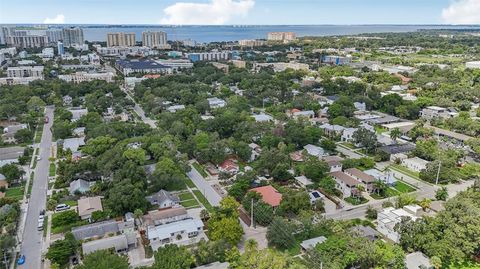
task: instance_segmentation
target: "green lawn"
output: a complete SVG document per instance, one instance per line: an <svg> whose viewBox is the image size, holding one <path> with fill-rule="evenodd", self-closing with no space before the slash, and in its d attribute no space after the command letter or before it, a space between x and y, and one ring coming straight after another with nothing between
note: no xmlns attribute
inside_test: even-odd
<svg viewBox="0 0 480 269"><path fill-rule="evenodd" d="M179 197L181 201L194 199L194 198L193 194L189 192L187 192L179 194Z"/></svg>
<svg viewBox="0 0 480 269"><path fill-rule="evenodd" d="M44 125L42 124L41 124L37 127L36 132L35 143L40 143L41 141L42 134Z"/></svg>
<svg viewBox="0 0 480 269"><path fill-rule="evenodd" d="M213 208L208 201L204 196L199 190L193 190L194 193L197 198L204 206L209 212L212 212L213 210Z"/></svg>
<svg viewBox="0 0 480 269"><path fill-rule="evenodd" d="M48 216L46 215L44 216L43 231L43 236L46 237L47 233L48 220Z"/></svg>
<svg viewBox="0 0 480 269"><path fill-rule="evenodd" d="M387 188L385 192L385 195L380 195L376 193L371 193L370 196L375 199L377 200L382 199L399 195L399 192L395 189L391 188Z"/></svg>
<svg viewBox="0 0 480 269"><path fill-rule="evenodd" d="M68 200L63 202L61 202L72 207L75 206L79 205L77 204L79 203L75 200Z"/></svg>
<svg viewBox="0 0 480 269"><path fill-rule="evenodd" d="M204 177L208 177L208 175L206 171L204 169L199 163L195 162L191 165Z"/></svg>
<svg viewBox="0 0 480 269"><path fill-rule="evenodd" d="M390 167L393 169L401 172L413 178L420 180L419 175L419 173L417 172L412 171L402 166L395 164L391 165Z"/></svg>
<svg viewBox="0 0 480 269"><path fill-rule="evenodd" d="M194 183L187 177L185 181L186 185L190 188L194 188L196 187Z"/></svg>
<svg viewBox="0 0 480 269"><path fill-rule="evenodd" d="M345 198L344 200L353 205L358 205L363 204L368 202L368 200L363 197L359 198L347 197L349 198Z"/></svg>
<svg viewBox="0 0 480 269"><path fill-rule="evenodd" d="M401 193L407 193L412 192L416 190L415 188L401 181L397 181L395 187L395 189Z"/></svg>
<svg viewBox="0 0 480 269"><path fill-rule="evenodd" d="M180 202L181 205L186 208L194 207L198 207L199 206L198 202L194 199L190 200L187 200Z"/></svg>
<svg viewBox="0 0 480 269"><path fill-rule="evenodd" d="M5 197L19 197L23 196L24 192L24 187L22 186L20 187L16 187L7 189L5 195Z"/></svg>
<svg viewBox="0 0 480 269"><path fill-rule="evenodd" d="M56 172L56 168L55 163L50 163L49 170L49 176L51 177L55 176Z"/></svg>

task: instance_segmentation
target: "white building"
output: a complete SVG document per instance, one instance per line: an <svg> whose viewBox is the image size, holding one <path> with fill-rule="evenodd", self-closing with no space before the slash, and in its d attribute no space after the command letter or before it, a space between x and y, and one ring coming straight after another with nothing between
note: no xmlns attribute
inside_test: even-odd
<svg viewBox="0 0 480 269"><path fill-rule="evenodd" d="M297 182L298 183L303 187L305 187L309 185L313 184L313 183L310 179L303 175L299 176L298 176L294 178Z"/></svg>
<svg viewBox="0 0 480 269"><path fill-rule="evenodd" d="M286 70L286 69L301 70L309 71L309 66L308 64L293 62L273 62L271 63L255 63L254 65L254 69L258 71L262 68L267 67L272 67L275 72L282 72Z"/></svg>
<svg viewBox="0 0 480 269"><path fill-rule="evenodd" d="M416 172L420 172L422 170L426 169L427 165L431 162L425 160L418 157L414 157L412 158L408 158L401 160L401 165L411 170Z"/></svg>
<svg viewBox="0 0 480 269"><path fill-rule="evenodd" d="M252 115L252 116L255 120L257 122L269 122L273 121L273 117L269 115L265 114L261 114L257 115Z"/></svg>
<svg viewBox="0 0 480 269"><path fill-rule="evenodd" d="M381 181L390 186L395 185L395 184L397 181L397 180L394 176L393 172L391 171L386 171L382 172L376 169L368 169L370 170L366 170L363 172L371 176L372 176L377 180Z"/></svg>
<svg viewBox="0 0 480 269"><path fill-rule="evenodd" d="M42 50L42 54L41 54L43 58L53 58L54 56L54 49L52 48L45 48L43 49Z"/></svg>
<svg viewBox="0 0 480 269"><path fill-rule="evenodd" d="M438 118L444 119L453 118L458 116L458 112L454 110L436 106L430 106L425 108L420 111L420 116L423 118L428 120Z"/></svg>
<svg viewBox="0 0 480 269"><path fill-rule="evenodd" d="M196 243L202 238L204 234L203 230L204 224L200 219L186 219L182 220L157 226L149 226L146 233L147 237L150 241L152 247L155 252L159 247L160 247L166 244L180 244L191 245Z"/></svg>
<svg viewBox="0 0 480 269"><path fill-rule="evenodd" d="M114 75L112 72L100 73L75 72L77 73L66 75L59 75L58 78L67 82L79 83L87 81L99 80L103 80L107 82L113 82L113 79Z"/></svg>
<svg viewBox="0 0 480 269"><path fill-rule="evenodd" d="M394 229L395 225L401 222L403 218L408 218L412 220L416 220L418 212L422 209L417 205L410 205L400 209L396 209L392 207L385 208L384 210L378 213L377 220L377 230L386 237L391 240L398 244L400 236Z"/></svg>
<svg viewBox="0 0 480 269"><path fill-rule="evenodd" d="M324 149L318 146L312 145L313 144L308 144L303 147L307 152L310 155L315 157L320 158L324 156L326 156L325 151Z"/></svg>
<svg viewBox="0 0 480 269"><path fill-rule="evenodd" d="M185 108L185 106L183 105L175 105L167 107L166 111L167 110L169 112L174 113L180 110L186 109Z"/></svg>
<svg viewBox="0 0 480 269"><path fill-rule="evenodd" d="M20 78L21 77L32 77L43 80L44 76L43 75L44 67L42 66L20 66L18 67L8 67L7 70L7 76L10 77Z"/></svg>
<svg viewBox="0 0 480 269"><path fill-rule="evenodd" d="M336 172L333 172L329 174L332 176L336 183L336 188L342 192L343 196L343 198L347 198L353 195L355 195L359 193L357 186L361 185L361 183L350 176L340 171Z"/></svg>
<svg viewBox="0 0 480 269"><path fill-rule="evenodd" d="M466 64L466 68L479 69L480 69L480 61L474 61L472 62L467 62Z"/></svg>
<svg viewBox="0 0 480 269"><path fill-rule="evenodd" d="M6 78L0 78L0 85L26 85L33 81L41 79L38 77L8 77Z"/></svg>
<svg viewBox="0 0 480 269"><path fill-rule="evenodd" d="M157 62L161 64L162 65L169 67L175 70L193 68L193 64L190 60L182 59L169 59L167 60L158 60Z"/></svg>
<svg viewBox="0 0 480 269"><path fill-rule="evenodd" d="M170 49L171 46L167 43L167 33L160 31L146 31L142 32L142 45L146 47L162 49Z"/></svg>
<svg viewBox="0 0 480 269"><path fill-rule="evenodd" d="M269 41L280 41L285 42L294 41L296 38L296 34L293 32L270 32L269 34L268 32L267 39Z"/></svg>
<svg viewBox="0 0 480 269"><path fill-rule="evenodd" d="M220 108L225 107L227 103L223 100L216 97L212 97L214 98L207 98L207 100L211 109Z"/></svg>

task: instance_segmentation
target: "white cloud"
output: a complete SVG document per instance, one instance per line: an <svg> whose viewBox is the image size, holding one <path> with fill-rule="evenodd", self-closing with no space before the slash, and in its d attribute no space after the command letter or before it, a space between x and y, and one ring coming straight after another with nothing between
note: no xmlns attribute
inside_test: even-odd
<svg viewBox="0 0 480 269"><path fill-rule="evenodd" d="M476 24L480 23L480 0L457 0L453 2L448 7L443 9L442 14L443 19L446 23L455 24Z"/></svg>
<svg viewBox="0 0 480 269"><path fill-rule="evenodd" d="M186 25L220 25L228 22L235 17L246 17L255 4L255 0L211 0L211 3L192 3L180 2L167 7L164 10L165 17L161 19L160 24Z"/></svg>
<svg viewBox="0 0 480 269"><path fill-rule="evenodd" d="M65 22L65 16L62 14L58 14L56 17L52 18L47 17L43 22L45 24L64 24Z"/></svg>

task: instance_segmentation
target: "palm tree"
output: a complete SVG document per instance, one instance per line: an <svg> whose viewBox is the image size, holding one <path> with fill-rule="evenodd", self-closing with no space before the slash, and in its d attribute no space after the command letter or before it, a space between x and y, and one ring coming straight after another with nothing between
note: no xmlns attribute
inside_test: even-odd
<svg viewBox="0 0 480 269"><path fill-rule="evenodd" d="M421 208L422 206L423 211L426 211L429 207L430 209L430 206L432 201L429 199L427 198L425 198L418 203Z"/></svg>
<svg viewBox="0 0 480 269"><path fill-rule="evenodd" d="M395 128L390 132L390 136L394 141L396 143L398 138L400 138L402 134L399 128L397 128L399 127Z"/></svg>
<svg viewBox="0 0 480 269"><path fill-rule="evenodd" d="M200 217L203 221L207 220L210 216L208 211L206 209L202 209L200 213Z"/></svg>
<svg viewBox="0 0 480 269"><path fill-rule="evenodd" d="M380 180L376 180L373 184L375 190L378 195L380 195L380 193L383 193L387 187L386 183Z"/></svg>

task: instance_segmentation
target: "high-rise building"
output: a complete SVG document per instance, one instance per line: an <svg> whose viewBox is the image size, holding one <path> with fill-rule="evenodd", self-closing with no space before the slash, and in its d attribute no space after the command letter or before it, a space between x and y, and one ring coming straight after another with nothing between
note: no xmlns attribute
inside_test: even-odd
<svg viewBox="0 0 480 269"><path fill-rule="evenodd" d="M146 32L142 32L142 45L148 47L153 48L166 49L170 48L169 44L167 42L167 33L159 31L144 31Z"/></svg>
<svg viewBox="0 0 480 269"><path fill-rule="evenodd" d="M64 30L55 28L53 29L49 29L46 31L48 39L48 42L53 45L57 44L57 42L64 39L63 35L63 31Z"/></svg>
<svg viewBox="0 0 480 269"><path fill-rule="evenodd" d="M269 32L267 38L270 41L278 41L287 42L292 41L296 39L296 34L293 32Z"/></svg>
<svg viewBox="0 0 480 269"><path fill-rule="evenodd" d="M83 45L85 42L84 38L83 29L82 29L78 27L71 27L69 28L64 28L63 31L63 42L64 46L70 47L74 45Z"/></svg>
<svg viewBox="0 0 480 269"><path fill-rule="evenodd" d="M13 35L14 28L10 26L1 26L0 30L0 44L4 45L7 44L9 35L10 36Z"/></svg>
<svg viewBox="0 0 480 269"><path fill-rule="evenodd" d="M64 44L60 41L58 41L57 44L58 55L64 55L65 53L64 48Z"/></svg>
<svg viewBox="0 0 480 269"><path fill-rule="evenodd" d="M107 33L107 47L122 46L136 46L135 33L124 33L120 32L118 33Z"/></svg>

